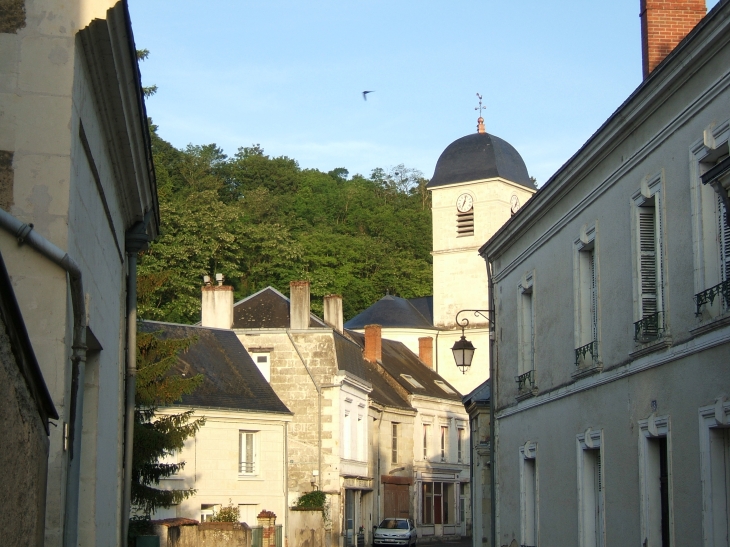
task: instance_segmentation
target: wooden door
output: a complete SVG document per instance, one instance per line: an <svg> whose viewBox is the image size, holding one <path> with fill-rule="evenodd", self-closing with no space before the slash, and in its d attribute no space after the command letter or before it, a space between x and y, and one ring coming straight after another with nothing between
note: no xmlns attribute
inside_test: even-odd
<svg viewBox="0 0 730 547"><path fill-rule="evenodd" d="M384 518L410 518L409 485L399 485L386 483L384 486Z"/></svg>

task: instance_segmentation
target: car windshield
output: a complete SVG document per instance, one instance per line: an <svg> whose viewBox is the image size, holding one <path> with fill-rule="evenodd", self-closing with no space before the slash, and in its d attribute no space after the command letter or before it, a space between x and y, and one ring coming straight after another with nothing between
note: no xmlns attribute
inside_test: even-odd
<svg viewBox="0 0 730 547"><path fill-rule="evenodd" d="M390 529L407 529L409 528L407 520L385 519L380 523L379 528Z"/></svg>

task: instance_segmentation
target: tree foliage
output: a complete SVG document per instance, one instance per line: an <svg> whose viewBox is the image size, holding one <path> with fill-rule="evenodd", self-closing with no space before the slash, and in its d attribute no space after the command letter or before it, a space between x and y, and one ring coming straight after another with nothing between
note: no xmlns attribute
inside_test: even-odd
<svg viewBox="0 0 730 547"><path fill-rule="evenodd" d="M214 144L177 149L157 136L154 126L152 139L162 221L161 235L141 257L139 271L141 316L150 319L187 323L200 319L200 287L203 275L223 273L234 288L237 300L270 285L287 295L291 280L305 279L311 281L314 312L321 312L321 296L341 293L346 318L361 312L388 292L408 298L432 293L430 196L421 172L399 165L388 170L376 168L369 177L351 174L343 167L327 172L300 168L295 160L285 157L269 157L258 144L240 148L233 157L228 157Z"/></svg>
<svg viewBox="0 0 730 547"><path fill-rule="evenodd" d="M193 494L195 490L164 490L157 487L160 480L175 474L185 467L185 462L171 463L160 463L164 458L183 448L184 441L196 432L205 422L204 418L192 419L192 410L175 414L155 414L160 406L169 406L180 400L183 395L191 393L203 380L202 375L186 378L169 372L175 363L178 355L189 347L194 339L162 339L155 333L137 332L137 369L132 477L132 503L136 511L147 517L158 508L177 504Z"/></svg>

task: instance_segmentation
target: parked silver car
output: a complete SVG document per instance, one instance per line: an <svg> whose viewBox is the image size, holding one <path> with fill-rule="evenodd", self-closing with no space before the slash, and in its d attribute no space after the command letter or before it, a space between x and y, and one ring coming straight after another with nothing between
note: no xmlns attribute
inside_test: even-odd
<svg viewBox="0 0 730 547"><path fill-rule="evenodd" d="M383 545L416 546L417 540L417 531L412 519L398 518L386 518L376 527L374 527L374 537L373 541L374 545Z"/></svg>

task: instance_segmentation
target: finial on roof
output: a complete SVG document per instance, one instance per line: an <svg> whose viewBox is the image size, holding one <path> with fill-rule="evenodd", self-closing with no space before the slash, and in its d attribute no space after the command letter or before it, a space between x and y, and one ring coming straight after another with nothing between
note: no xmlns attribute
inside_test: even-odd
<svg viewBox="0 0 730 547"><path fill-rule="evenodd" d="M478 93L475 94L479 99L479 106L474 109L478 110L480 115L478 119L478 133L486 133L483 117L481 115L481 111L487 108L482 106L482 96Z"/></svg>

